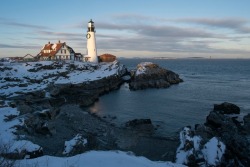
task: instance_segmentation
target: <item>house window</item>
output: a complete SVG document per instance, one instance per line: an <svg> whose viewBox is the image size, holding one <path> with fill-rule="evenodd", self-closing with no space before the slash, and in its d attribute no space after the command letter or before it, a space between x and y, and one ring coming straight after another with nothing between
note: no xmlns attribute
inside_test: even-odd
<svg viewBox="0 0 250 167"><path fill-rule="evenodd" d="M61 52L62 53L63 53L62 49Z"/></svg>
<svg viewBox="0 0 250 167"><path fill-rule="evenodd" d="M64 50L64 51L66 55L66 50Z"/></svg>

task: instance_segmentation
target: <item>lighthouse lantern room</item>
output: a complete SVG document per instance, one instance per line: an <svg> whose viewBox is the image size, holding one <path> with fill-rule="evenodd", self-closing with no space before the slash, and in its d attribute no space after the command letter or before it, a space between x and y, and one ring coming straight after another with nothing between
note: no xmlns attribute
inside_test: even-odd
<svg viewBox="0 0 250 167"><path fill-rule="evenodd" d="M84 59L89 62L98 63L97 51L96 47L95 32L95 28L94 23L91 18L91 20L88 23L88 28L86 37L87 39L87 57Z"/></svg>

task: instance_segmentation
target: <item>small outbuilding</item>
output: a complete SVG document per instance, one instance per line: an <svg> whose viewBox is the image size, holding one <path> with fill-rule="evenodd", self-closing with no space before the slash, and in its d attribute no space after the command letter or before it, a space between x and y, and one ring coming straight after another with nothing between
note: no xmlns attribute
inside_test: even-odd
<svg viewBox="0 0 250 167"><path fill-rule="evenodd" d="M35 57L30 54L26 54L23 58L23 61L35 61L37 59Z"/></svg>
<svg viewBox="0 0 250 167"><path fill-rule="evenodd" d="M113 54L109 54L105 53L107 54L103 54L99 56L99 62L112 62L116 60L116 56L112 55Z"/></svg>

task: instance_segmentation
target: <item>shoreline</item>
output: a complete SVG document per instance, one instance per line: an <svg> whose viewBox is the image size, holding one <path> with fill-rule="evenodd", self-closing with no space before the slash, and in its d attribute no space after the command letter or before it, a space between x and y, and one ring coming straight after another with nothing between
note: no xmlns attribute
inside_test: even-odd
<svg viewBox="0 0 250 167"><path fill-rule="evenodd" d="M120 127L116 126L100 117L94 114L91 114L81 108L77 105L71 104L65 104L60 107L60 114L52 121L47 123L53 124L56 130L53 132L52 136L37 134L33 135L35 136L25 134L27 139L37 144L42 147L45 155L58 156L64 156L62 154L64 147L64 142L73 138L77 134L81 134L87 138L89 142L82 152L93 150L98 150L105 151L112 150L131 151L137 156L143 156L151 160L158 161L174 161L176 149L178 146L179 142L177 139L154 136L152 132L136 130L124 127ZM24 134L19 132L21 136ZM74 155L73 153L68 155Z"/></svg>

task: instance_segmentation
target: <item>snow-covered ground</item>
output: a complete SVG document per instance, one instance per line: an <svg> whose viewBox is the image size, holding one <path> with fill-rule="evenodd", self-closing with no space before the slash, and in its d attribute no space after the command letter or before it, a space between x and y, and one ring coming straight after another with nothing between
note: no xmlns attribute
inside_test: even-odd
<svg viewBox="0 0 250 167"><path fill-rule="evenodd" d="M0 96L5 96L9 97L18 95L20 93L33 92L31 91L43 90L50 84L78 84L83 82L96 80L113 75L121 73L124 67L116 61L112 63L103 63L98 65L89 63L79 62L63 62L42 61L40 62L33 62L9 65L0 66Z"/></svg>
<svg viewBox="0 0 250 167"><path fill-rule="evenodd" d="M45 156L34 159L18 161L16 163L18 167L30 167L34 166L39 167L94 167L184 167L184 165L171 163L172 162L157 162L151 161L147 159L144 157L137 157L129 153L118 151L92 151L85 153L81 154L71 157L59 157Z"/></svg>

